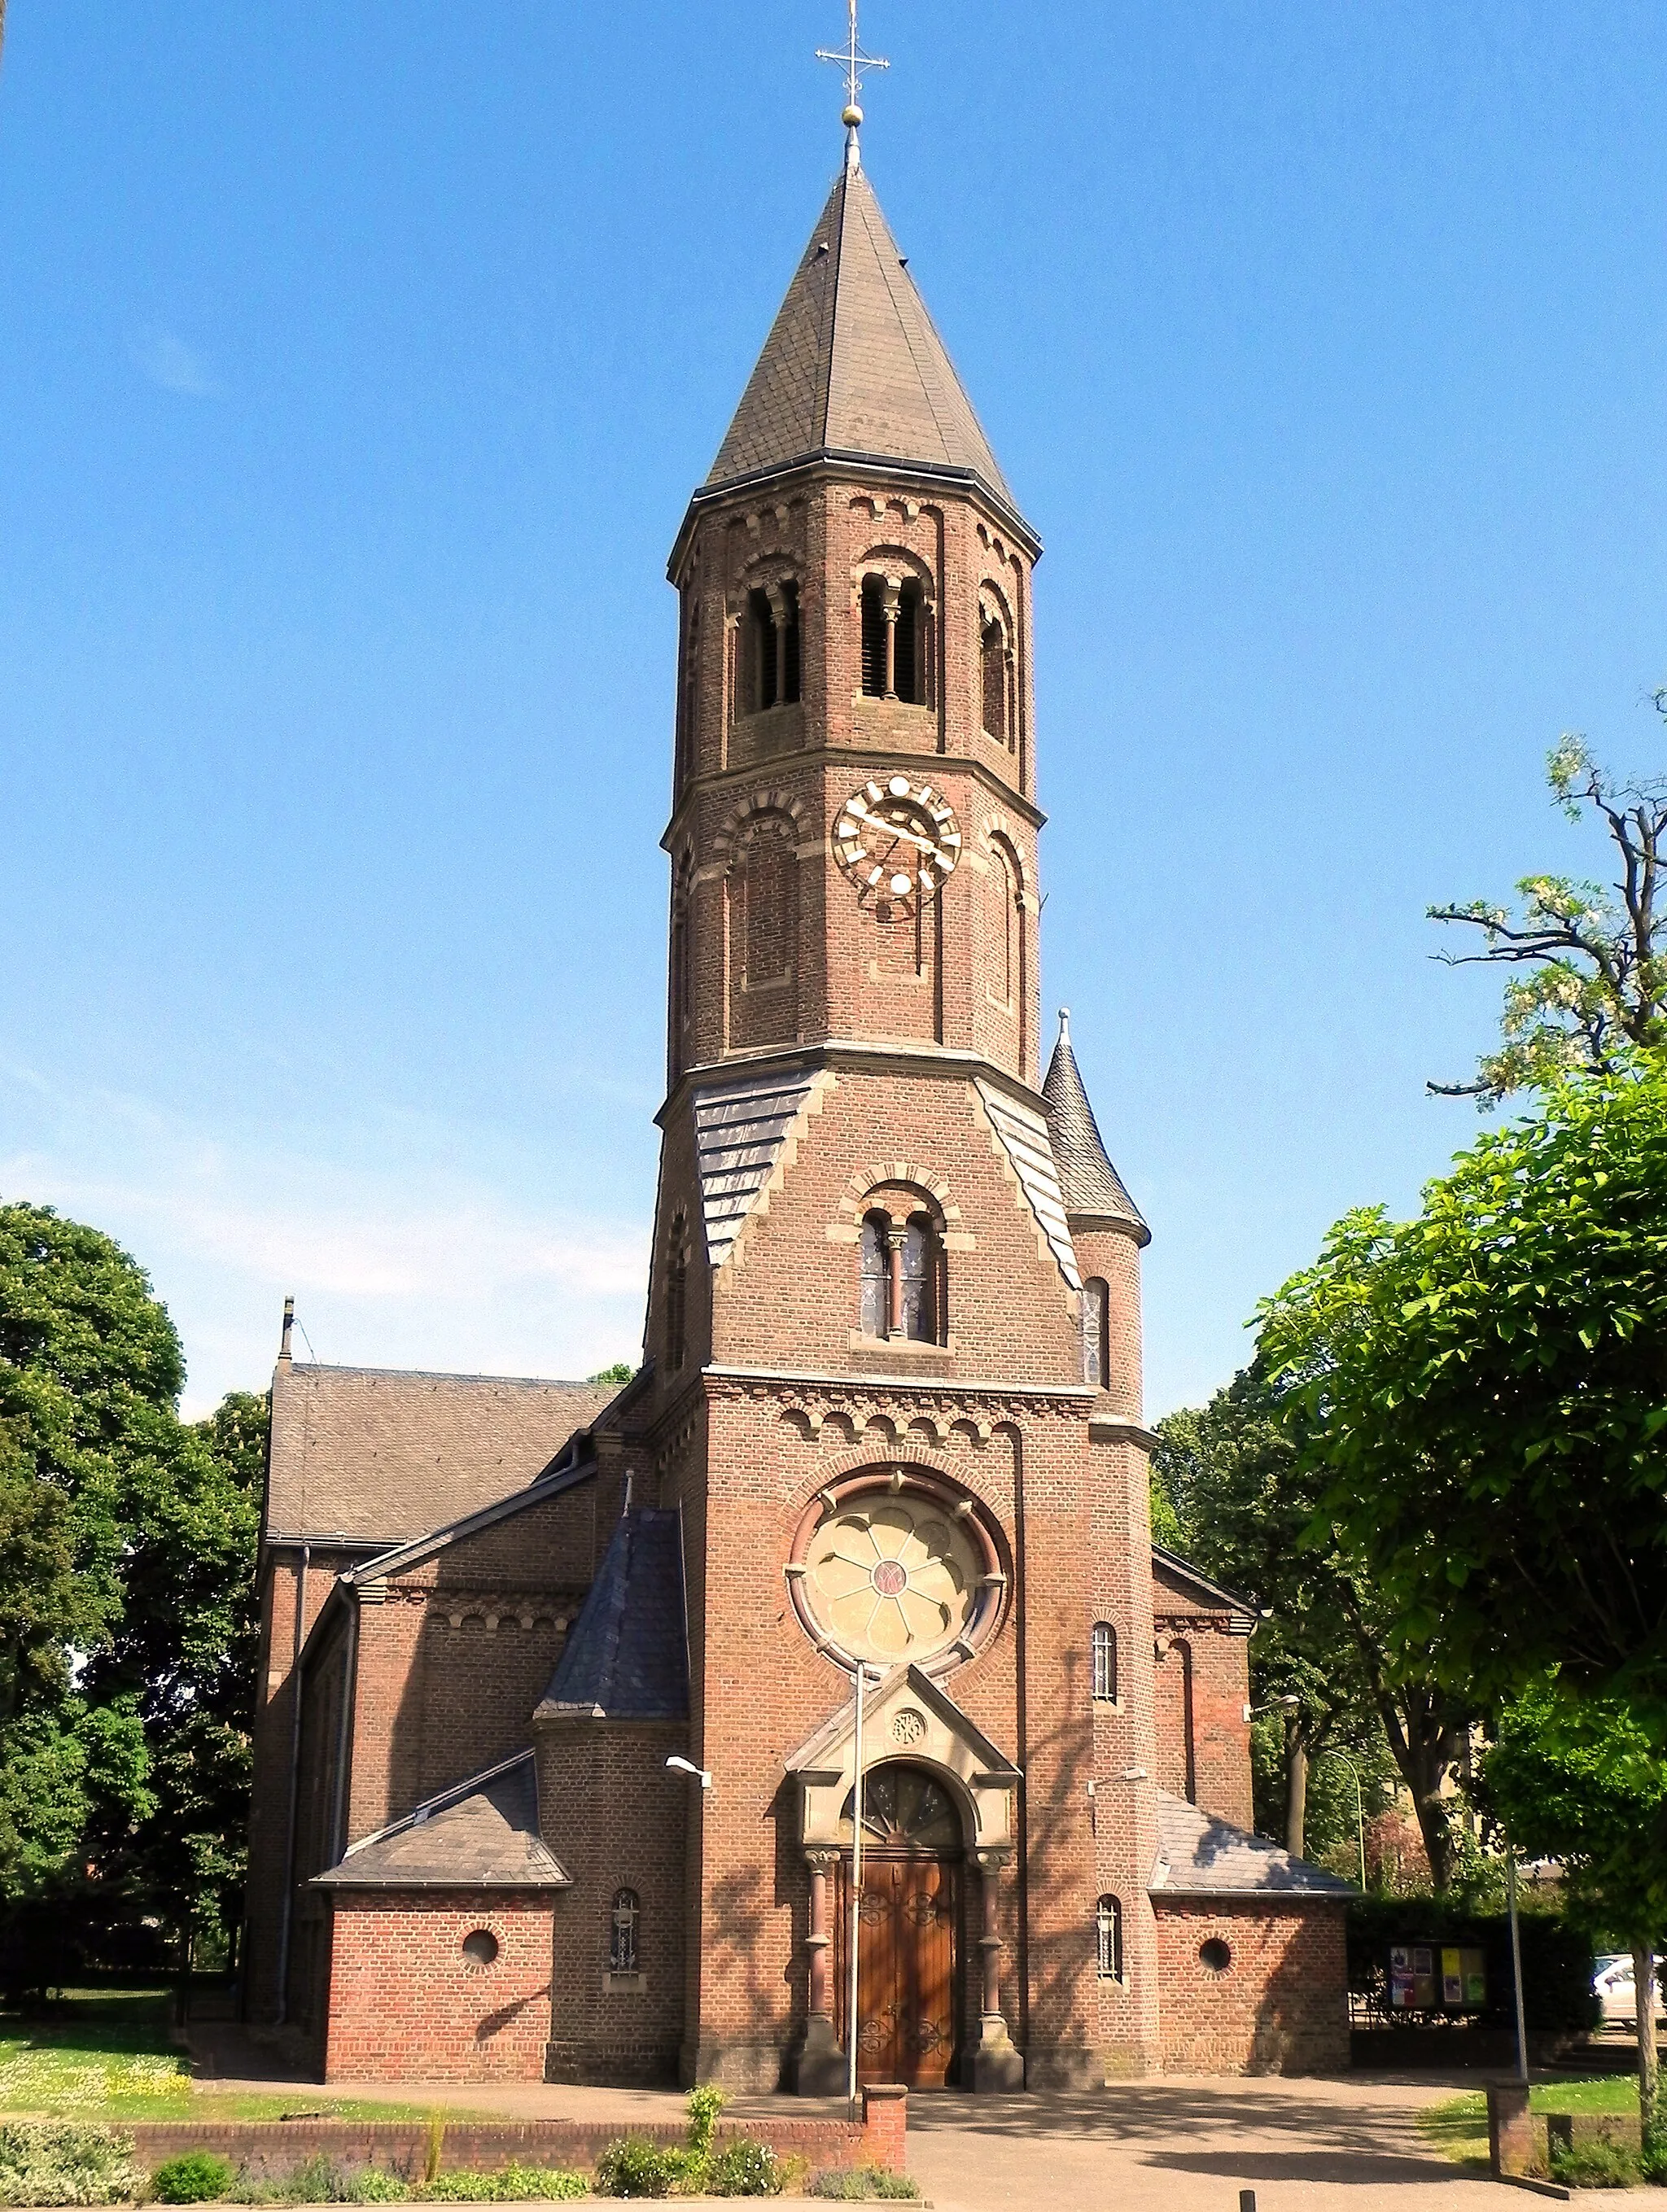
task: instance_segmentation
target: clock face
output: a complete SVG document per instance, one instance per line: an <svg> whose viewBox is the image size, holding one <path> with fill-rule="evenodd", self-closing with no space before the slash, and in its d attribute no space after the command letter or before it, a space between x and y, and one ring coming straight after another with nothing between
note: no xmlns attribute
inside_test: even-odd
<svg viewBox="0 0 1667 2212"><path fill-rule="evenodd" d="M962 837L952 811L930 785L916 786L902 775L868 781L845 803L834 824L834 847L840 866L857 888L861 902L881 922L901 921L913 917L953 871L960 857Z"/></svg>

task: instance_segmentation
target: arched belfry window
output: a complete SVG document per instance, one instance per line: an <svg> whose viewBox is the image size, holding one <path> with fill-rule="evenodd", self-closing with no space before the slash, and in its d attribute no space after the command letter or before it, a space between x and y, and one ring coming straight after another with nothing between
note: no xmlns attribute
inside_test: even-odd
<svg viewBox="0 0 1667 2212"><path fill-rule="evenodd" d="M940 1341L938 1310L940 1300L941 1248L934 1225L928 1216L917 1213L904 1226L901 1261L903 1325L900 1334L907 1340L932 1343Z"/></svg>
<svg viewBox="0 0 1667 2212"><path fill-rule="evenodd" d="M1082 1382L1104 1390L1109 1385L1108 1285L1102 1279L1091 1279L1083 1284L1081 1297L1081 1330Z"/></svg>
<svg viewBox="0 0 1667 2212"><path fill-rule="evenodd" d="M1123 1980L1122 1918L1120 1900L1115 1895L1101 1894L1096 1907L1096 1973L1100 1979Z"/></svg>
<svg viewBox="0 0 1667 2212"><path fill-rule="evenodd" d="M870 574L863 579L861 595L861 690L865 696L885 697L887 692L888 629L885 605L885 581L882 577Z"/></svg>
<svg viewBox="0 0 1667 2212"><path fill-rule="evenodd" d="M753 589L748 595L747 629L750 669L748 703L751 711L764 711L780 704L797 702L800 695L800 662L798 585L790 580L779 585Z"/></svg>
<svg viewBox="0 0 1667 2212"><path fill-rule="evenodd" d="M622 1887L614 1893L610 1916L610 1971L616 1972L636 1972L639 1969L640 1899L635 1890Z"/></svg>
<svg viewBox="0 0 1667 2212"><path fill-rule="evenodd" d="M920 681L922 639L919 586L910 581L902 586L897 599L893 652L893 690L899 701L921 704L922 695Z"/></svg>
<svg viewBox="0 0 1667 2212"><path fill-rule="evenodd" d="M1116 1704L1118 1696L1116 1637L1114 1627L1108 1622L1098 1622L1092 1626L1091 1644L1093 1700Z"/></svg>

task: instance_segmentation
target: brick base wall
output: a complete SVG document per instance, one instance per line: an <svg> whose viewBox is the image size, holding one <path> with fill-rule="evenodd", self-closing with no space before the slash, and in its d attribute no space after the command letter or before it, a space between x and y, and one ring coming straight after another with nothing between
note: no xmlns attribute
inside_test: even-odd
<svg viewBox="0 0 1667 2212"><path fill-rule="evenodd" d="M551 2015L552 1899L548 1896L343 1893L336 1898L325 2077L330 2082L397 2078L436 2081L542 2078ZM478 1929L490 1934L499 1948L490 1964L478 1964L462 1949L465 1939Z"/></svg>
<svg viewBox="0 0 1667 2212"><path fill-rule="evenodd" d="M1159 1944L1162 2052L1166 2070L1208 2074L1312 2073L1345 2070L1350 2062L1343 1914L1342 1905L1282 1904L1259 1897L1241 1906L1219 1900L1154 1901ZM1203 1945L1225 1942L1230 1955L1225 1969L1214 1972L1200 1957Z"/></svg>
<svg viewBox="0 0 1667 2212"><path fill-rule="evenodd" d="M431 2148L427 2121L362 2122L322 2119L282 2122L194 2124L186 2121L144 2122L127 2124L138 2163L148 2169L187 2151L205 2150L224 2157L253 2179L277 2180L315 2156L326 2156L345 2170L375 2166L410 2179L421 2179ZM669 2145L684 2143L687 2131L679 2124L538 2120L448 2124L440 2142L441 2170L489 2172L511 2161L588 2172L608 2142L630 2131ZM744 2136L766 2142L783 2157L803 2157L812 2169L874 2165L898 2172L905 2168L907 2099L900 2088L864 2091L863 2120L766 2118L721 2124L716 2133L719 2145Z"/></svg>

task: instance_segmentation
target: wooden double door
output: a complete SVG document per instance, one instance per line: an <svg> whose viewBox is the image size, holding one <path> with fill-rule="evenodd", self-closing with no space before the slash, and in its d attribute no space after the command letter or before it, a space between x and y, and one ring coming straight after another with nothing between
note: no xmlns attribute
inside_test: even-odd
<svg viewBox="0 0 1667 2212"><path fill-rule="evenodd" d="M958 1996L959 1861L952 1858L864 1851L858 1945L858 2081L897 2082L923 2088L943 2087L952 2066L958 2039ZM835 1946L837 2033L844 2044L849 2000L850 1862L847 1857L839 1869Z"/></svg>

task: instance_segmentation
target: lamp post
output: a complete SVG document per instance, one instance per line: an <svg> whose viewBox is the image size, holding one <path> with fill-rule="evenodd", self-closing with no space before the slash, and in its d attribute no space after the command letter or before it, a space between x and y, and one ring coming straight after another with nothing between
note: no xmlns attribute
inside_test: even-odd
<svg viewBox="0 0 1667 2212"><path fill-rule="evenodd" d="M1357 1832L1359 1842L1360 1888L1364 1893L1367 1887L1367 1874L1364 1838L1363 1796L1360 1778L1354 1762L1346 1754L1333 1748L1321 1753L1321 1759L1330 1759L1343 1764L1351 1776L1357 1800Z"/></svg>
<svg viewBox="0 0 1667 2212"><path fill-rule="evenodd" d="M863 1907L863 1687L867 1680L867 1669L860 1658L851 1673L857 1686L857 1728L852 1739L852 1759L857 1770L857 1783L850 1798L850 2000L846 2007L846 2094L850 2099L851 2117L857 2115L857 1945Z"/></svg>

